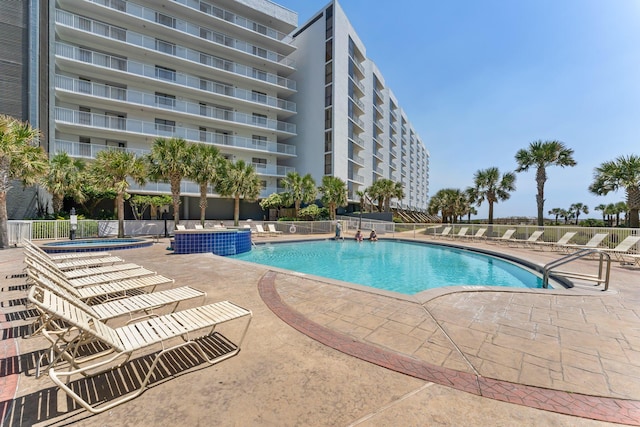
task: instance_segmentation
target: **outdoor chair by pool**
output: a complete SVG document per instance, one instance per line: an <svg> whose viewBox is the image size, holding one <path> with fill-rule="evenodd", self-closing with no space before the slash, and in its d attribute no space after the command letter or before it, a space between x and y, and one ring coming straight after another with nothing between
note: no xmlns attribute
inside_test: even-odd
<svg viewBox="0 0 640 427"><path fill-rule="evenodd" d="M47 254L40 250L36 250L32 248L24 247L25 260L30 259L41 263L48 266L54 270L59 272L68 279L72 279L101 274L120 272L135 270L139 273L142 273L139 265L131 263L125 263L103 266L91 266L69 270L64 270L60 269L58 264L53 261ZM154 274L155 273L144 270L147 272ZM144 274L137 274L140 275L147 275L146 273Z"/></svg>
<svg viewBox="0 0 640 427"><path fill-rule="evenodd" d="M268 232L264 230L263 226L261 224L257 224L255 225L256 229L256 232L257 236L265 236L269 234Z"/></svg>
<svg viewBox="0 0 640 427"><path fill-rule="evenodd" d="M466 236L468 229L468 227L461 227L458 232L458 233L450 236L453 238L463 238L468 236Z"/></svg>
<svg viewBox="0 0 640 427"><path fill-rule="evenodd" d="M49 294L42 291L44 289L79 306L104 322L108 320L127 315L129 319L127 323L147 317L157 316L154 310L163 308L166 313L168 308L171 312L175 312L181 302L198 298L202 298L203 303L207 293L188 286L179 287L166 290L123 297L92 305L87 304L79 298L71 291L63 285L58 283L51 279L40 275L30 289L28 295L29 301L36 306L40 314L34 325L34 331L30 334L33 336L46 327L51 330L55 327L61 328L56 323L57 319L51 317L49 313L42 310L40 306L46 302L42 299ZM41 361L38 361L38 372L41 367Z"/></svg>
<svg viewBox="0 0 640 427"><path fill-rule="evenodd" d="M564 245L568 244L571 239L578 233L574 232L566 232L562 237L555 242L536 241L533 246L534 248L538 247L542 249L543 251L546 246L551 250L560 250Z"/></svg>
<svg viewBox="0 0 640 427"><path fill-rule="evenodd" d="M275 224L267 224L268 232L273 235L283 234L282 233L282 231L277 230L274 225Z"/></svg>
<svg viewBox="0 0 640 427"><path fill-rule="evenodd" d="M186 227L183 225L179 224L175 226L176 230L178 230L182 231L186 230Z"/></svg>
<svg viewBox="0 0 640 427"><path fill-rule="evenodd" d="M133 399L143 393L155 372L161 357L170 352L176 363L169 359L166 363L179 364L188 361L181 358L190 357L184 351L173 352L179 348L191 347L207 362L212 365L236 355L240 350L252 318L251 311L227 301L223 301L180 311L113 328L80 307L43 289L41 309L62 322L73 327L76 336L61 339L59 330L43 328L43 334L51 344L49 360L63 360L68 363L68 367L58 364L49 369L48 374L52 381L70 397L87 410L93 413L100 413ZM83 397L69 383L70 379L79 375L90 376L109 370L115 370L128 361L134 352L155 348L162 344L162 350L149 356L154 359L149 365L143 364L135 366L148 372L141 372L139 385L131 390L126 386L134 386L137 381L128 382L117 389L118 393L127 393L118 398L100 406L101 400L94 404ZM241 336L237 344L227 341L229 348L220 349L213 358L207 353L212 351L201 344L206 337L215 337L217 326L238 319L246 319L246 324L241 330ZM97 342L106 347L104 351L81 357L78 348L88 341ZM124 359L119 363L115 364L119 359ZM175 344L169 345L174 340Z"/></svg>
<svg viewBox="0 0 640 427"><path fill-rule="evenodd" d="M486 238L485 234L487 230L487 228L479 228L476 232L475 234L466 234L460 237L471 240L472 241L481 240Z"/></svg>
<svg viewBox="0 0 640 427"><path fill-rule="evenodd" d="M574 251L582 249L597 249L604 240L608 235L608 233L596 233L585 245L571 244L566 244L561 246L560 249L567 252Z"/></svg>
<svg viewBox="0 0 640 427"><path fill-rule="evenodd" d="M41 258L47 258L61 270L71 270L79 268L103 266L109 266L124 262L122 258L115 256L111 256L95 258L88 258L84 257L76 258L71 258L59 261L54 260L45 252L40 248L32 244L30 245L25 245L24 250L25 254L29 254Z"/></svg>
<svg viewBox="0 0 640 427"><path fill-rule="evenodd" d="M57 254L47 254L52 260L57 262L61 261L77 259L82 258L100 258L112 256L110 252L102 251L90 251L88 252L77 252Z"/></svg>
<svg viewBox="0 0 640 427"><path fill-rule="evenodd" d="M505 232L502 236L494 238L489 239L489 242L503 243L507 243L507 244L511 241L513 234L517 231L514 229L509 229L505 231Z"/></svg>
<svg viewBox="0 0 640 427"><path fill-rule="evenodd" d="M194 229L199 230L203 230L204 228L205 227L201 224L195 224L194 227Z"/></svg>
<svg viewBox="0 0 640 427"><path fill-rule="evenodd" d="M599 249L610 254L614 255L615 259L621 263L629 263L625 260L625 256L631 255L629 250L634 247L640 240L640 235L630 235L621 241L616 247L611 249L607 248ZM633 262L630 263L633 264Z"/></svg>
<svg viewBox="0 0 640 427"><path fill-rule="evenodd" d="M39 269L27 268L27 273L30 278L35 284L43 282L43 277L53 281L71 294L89 304L97 300L101 300L107 297L111 299L116 297L129 296L133 291L138 293L145 289L152 293L157 286L164 285L173 284L174 280L161 275L157 275L140 278L136 278L120 281L81 287L73 287L64 277L57 275L54 271L47 269Z"/></svg>
<svg viewBox="0 0 640 427"><path fill-rule="evenodd" d="M448 226L444 228L440 234L435 234L434 232L434 237L437 238L443 238L447 237L450 233L452 229L452 227Z"/></svg>
<svg viewBox="0 0 640 427"><path fill-rule="evenodd" d="M538 240L542 235L544 232L544 230L536 230L526 239L520 240L522 239L511 239L510 242L516 246L520 246L521 245L526 248L528 247L532 247Z"/></svg>

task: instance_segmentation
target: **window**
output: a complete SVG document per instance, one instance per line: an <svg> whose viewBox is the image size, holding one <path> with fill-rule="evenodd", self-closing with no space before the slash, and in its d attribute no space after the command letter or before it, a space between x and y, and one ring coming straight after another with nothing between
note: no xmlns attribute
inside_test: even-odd
<svg viewBox="0 0 640 427"><path fill-rule="evenodd" d="M257 169L266 169L267 167L267 159L253 157L252 159L252 163L256 168Z"/></svg>
<svg viewBox="0 0 640 427"><path fill-rule="evenodd" d="M175 96L162 93L156 91L155 95L156 99L156 103L159 107L163 108L167 108L167 107L172 109L175 108Z"/></svg>
<svg viewBox="0 0 640 427"><path fill-rule="evenodd" d="M332 110L331 108L327 108L326 110L325 108L325 130L333 128L332 127Z"/></svg>
<svg viewBox="0 0 640 427"><path fill-rule="evenodd" d="M267 33L267 27L263 25L253 22L252 24L253 30L259 33L266 35Z"/></svg>
<svg viewBox="0 0 640 427"><path fill-rule="evenodd" d="M200 115L207 116L207 105L203 103L199 103L200 109Z"/></svg>
<svg viewBox="0 0 640 427"><path fill-rule="evenodd" d="M252 100L258 102L262 103L266 103L267 101L267 97L266 93L263 93L258 91L252 90Z"/></svg>
<svg viewBox="0 0 640 427"><path fill-rule="evenodd" d="M80 106L79 109L79 124L84 125L91 125L91 112L90 108Z"/></svg>
<svg viewBox="0 0 640 427"><path fill-rule="evenodd" d="M202 142L207 142L207 128L205 127L199 127L199 140Z"/></svg>
<svg viewBox="0 0 640 427"><path fill-rule="evenodd" d="M176 28L176 19L170 16L157 12L156 13L156 22L162 25L164 25L172 28Z"/></svg>
<svg viewBox="0 0 640 427"><path fill-rule="evenodd" d="M267 72L257 69L254 68L253 71L253 77L260 80L266 81L267 79Z"/></svg>
<svg viewBox="0 0 640 427"><path fill-rule="evenodd" d="M175 129L175 121L168 120L156 118L155 121L155 126L157 131L164 133L173 133Z"/></svg>
<svg viewBox="0 0 640 427"><path fill-rule="evenodd" d="M332 105L332 84L325 86L325 107L328 107Z"/></svg>
<svg viewBox="0 0 640 427"><path fill-rule="evenodd" d="M78 91L82 93L91 94L92 92L91 87L92 87L91 83L89 79L81 78L79 78L78 89Z"/></svg>
<svg viewBox="0 0 640 427"><path fill-rule="evenodd" d="M81 136L79 138L79 148L78 152L80 156L85 157L91 157L91 149L90 142L91 142L89 137L85 137Z"/></svg>
<svg viewBox="0 0 640 427"><path fill-rule="evenodd" d="M200 28L200 37L204 39L211 40L212 38L212 32L209 30L204 28Z"/></svg>
<svg viewBox="0 0 640 427"><path fill-rule="evenodd" d="M173 43L161 40L157 39L159 40L156 40L156 50L167 54L174 55L176 54L176 45Z"/></svg>
<svg viewBox="0 0 640 427"><path fill-rule="evenodd" d="M332 37L333 33L333 6L329 6L331 7L328 7L325 14L326 32L326 39L328 39Z"/></svg>
<svg viewBox="0 0 640 427"><path fill-rule="evenodd" d="M328 40L326 43L325 50L325 61L327 61L327 62L332 60L332 40Z"/></svg>
<svg viewBox="0 0 640 427"><path fill-rule="evenodd" d="M332 62L330 62L325 65L325 84L331 84L332 82Z"/></svg>
<svg viewBox="0 0 640 427"><path fill-rule="evenodd" d="M267 145L267 137L258 135L252 135L252 140L254 148L263 149L267 150L266 149Z"/></svg>
<svg viewBox="0 0 640 427"><path fill-rule="evenodd" d="M332 173L332 155L331 153L327 153L324 157L324 174L327 175L331 175Z"/></svg>
<svg viewBox="0 0 640 427"><path fill-rule="evenodd" d="M328 152L332 151L332 132L330 131L326 132L325 133L325 142L324 151L326 152Z"/></svg>
<svg viewBox="0 0 640 427"><path fill-rule="evenodd" d="M257 56L259 56L263 58L267 58L267 50L256 46L253 46L252 49L253 54Z"/></svg>
<svg viewBox="0 0 640 427"><path fill-rule="evenodd" d="M253 124L261 126L266 126L267 124L267 116L262 114L254 113L252 115Z"/></svg>
<svg viewBox="0 0 640 427"><path fill-rule="evenodd" d="M155 67L155 71L156 77L164 80L175 81L176 79L176 71L168 68L156 65Z"/></svg>
<svg viewBox="0 0 640 427"><path fill-rule="evenodd" d="M87 49L79 48L78 51L78 59L83 62L91 63L92 61L92 56L93 56L91 51Z"/></svg>
<svg viewBox="0 0 640 427"><path fill-rule="evenodd" d="M108 127L112 129L125 130L126 128L126 118L123 114L111 112L105 112L105 117Z"/></svg>

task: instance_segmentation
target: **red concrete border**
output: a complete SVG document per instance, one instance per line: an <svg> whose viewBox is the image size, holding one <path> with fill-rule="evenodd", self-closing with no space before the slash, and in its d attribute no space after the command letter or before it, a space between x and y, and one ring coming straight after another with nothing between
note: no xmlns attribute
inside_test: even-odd
<svg viewBox="0 0 640 427"><path fill-rule="evenodd" d="M282 320L300 332L324 344L341 352L400 373L484 397L534 408L578 417L616 423L640 426L640 401L593 396L513 383L484 377L437 366L361 342L311 321L283 302L275 287L276 272L269 271L261 279L258 284L259 293L266 305Z"/></svg>

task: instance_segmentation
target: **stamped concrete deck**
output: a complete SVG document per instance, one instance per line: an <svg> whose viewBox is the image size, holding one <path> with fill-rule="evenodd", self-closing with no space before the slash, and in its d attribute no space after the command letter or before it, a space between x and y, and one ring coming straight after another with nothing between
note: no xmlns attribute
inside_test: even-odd
<svg viewBox="0 0 640 427"><path fill-rule="evenodd" d="M275 425L335 426L438 425L602 426L613 422L640 426L640 270L614 264L610 290L604 293L590 284L578 283L574 289L514 291L490 288L429 291L412 298L247 264L207 254L172 256L165 241L151 247L116 252L124 258L176 279L176 286L188 284L208 292L207 302L228 299L253 311L255 316L241 354L218 365L183 374L175 373L153 384L141 397L95 417L77 408L45 378L34 379L34 362L46 344L41 338L22 339L29 321L22 305L24 278L13 277L22 271L21 249L0 250L0 274L3 279L0 312L5 316L0 344L0 410L5 413L3 425L220 425L224 426ZM509 253L541 265L559 256L555 253L467 242L465 244ZM576 264L583 272L595 269L595 261L580 261ZM99 390L109 385L91 383Z"/></svg>

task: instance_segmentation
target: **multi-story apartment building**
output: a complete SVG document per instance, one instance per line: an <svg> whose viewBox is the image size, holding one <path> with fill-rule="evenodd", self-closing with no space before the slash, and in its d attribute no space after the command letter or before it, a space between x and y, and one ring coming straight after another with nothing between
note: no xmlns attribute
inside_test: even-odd
<svg viewBox="0 0 640 427"><path fill-rule="evenodd" d="M292 138L297 148L297 157L285 160L298 170L311 173L318 183L324 175L337 176L347 182L349 201L359 203L358 192L365 189L378 179L386 178L403 184L405 198L399 202L399 207L420 211L426 210L429 178L429 154L393 93L386 85L381 73L373 62L367 58L365 48L337 1L333 1L292 34L296 49L290 56L296 60L296 71L291 75L297 82L298 92L290 98L297 103L298 114L290 120L297 125L298 135Z"/></svg>
<svg viewBox="0 0 640 427"><path fill-rule="evenodd" d="M113 148L146 154L157 137L180 137L194 143L213 144L230 160L242 159L255 166L263 185L262 198L281 190L279 182L288 172L311 173L319 184L323 175L337 175L349 183L349 199L357 201L356 193L381 177L403 182L406 196L401 205L419 210L425 209L428 178L428 153L373 63L365 57L365 49L337 3L332 3L296 32L297 14L268 0L33 0L0 5L0 10L13 15L28 35L17 40L8 24L0 21L0 38L15 42L0 49L0 61L9 60L20 83L1 106L0 113L20 114L43 132L42 144L52 156L62 150L77 158L92 160L98 151ZM199 189L195 184L184 180L182 190L181 218L197 217ZM209 218L231 217L232 201L221 199L209 205ZM168 183L149 183L132 191L149 194L169 193ZM243 204L243 216L261 218L263 213L256 204Z"/></svg>

